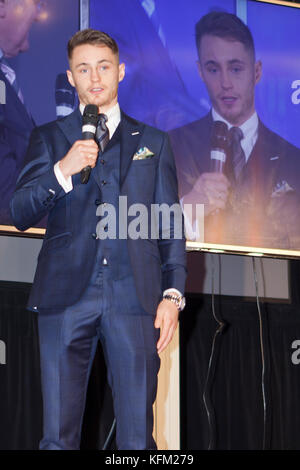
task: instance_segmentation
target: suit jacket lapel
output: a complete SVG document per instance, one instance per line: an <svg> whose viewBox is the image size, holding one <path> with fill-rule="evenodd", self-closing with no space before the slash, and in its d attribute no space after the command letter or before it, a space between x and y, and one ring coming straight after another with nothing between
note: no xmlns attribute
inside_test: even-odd
<svg viewBox="0 0 300 470"><path fill-rule="evenodd" d="M57 121L57 125L61 130L70 144L72 146L76 140L82 139L82 116L78 107L73 113L62 119Z"/></svg>
<svg viewBox="0 0 300 470"><path fill-rule="evenodd" d="M115 151L114 147L120 140L120 124L115 131L112 137L109 141L105 149L105 151L103 157L104 159L109 161L110 157L110 154ZM97 162L96 166L92 172L91 173L92 176L97 184L100 188L101 190L101 168L100 159L102 158L102 154L99 153Z"/></svg>
<svg viewBox="0 0 300 470"><path fill-rule="evenodd" d="M144 124L133 119L122 112L121 113L120 131L121 133L121 151L120 174L120 187L121 187L125 179L131 163L132 162L132 158L139 144L144 128Z"/></svg>
<svg viewBox="0 0 300 470"><path fill-rule="evenodd" d="M274 149L272 145L272 141L268 135L268 132L264 125L259 121L258 132L258 137L253 149L245 166L245 171L253 166L257 167L258 164L259 166L261 173L265 173L273 168L277 166L277 158L276 149Z"/></svg>
<svg viewBox="0 0 300 470"><path fill-rule="evenodd" d="M276 149L273 149L272 140L268 134L269 132L259 120L258 133L258 137L253 149L243 170L243 181L252 187L256 187L260 193L269 194L272 189L272 185L274 184L274 180L279 161L279 157L276 153Z"/></svg>
<svg viewBox="0 0 300 470"><path fill-rule="evenodd" d="M82 139L82 117L79 106L74 112L60 120L56 121L57 125L62 132L71 147L75 141ZM79 184L80 180L80 173L72 176L73 184Z"/></svg>

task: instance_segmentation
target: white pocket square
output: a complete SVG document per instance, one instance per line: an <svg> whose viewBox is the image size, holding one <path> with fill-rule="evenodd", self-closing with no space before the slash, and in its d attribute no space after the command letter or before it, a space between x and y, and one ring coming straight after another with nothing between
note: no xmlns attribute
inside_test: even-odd
<svg viewBox="0 0 300 470"><path fill-rule="evenodd" d="M146 147L142 147L134 154L133 159L134 160L140 160L144 159L151 158L154 156L154 153Z"/></svg>
<svg viewBox="0 0 300 470"><path fill-rule="evenodd" d="M282 181L277 183L271 195L272 198L277 197L281 195L282 195L295 190L284 180Z"/></svg>

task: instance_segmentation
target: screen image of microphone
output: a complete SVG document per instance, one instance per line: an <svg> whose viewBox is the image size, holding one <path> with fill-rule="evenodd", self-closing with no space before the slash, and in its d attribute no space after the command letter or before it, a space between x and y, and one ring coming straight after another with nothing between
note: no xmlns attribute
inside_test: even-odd
<svg viewBox="0 0 300 470"><path fill-rule="evenodd" d="M57 119L68 115L73 112L75 104L75 93L74 89L69 82L65 73L61 73L57 75L55 85L55 93L56 111Z"/></svg>
<svg viewBox="0 0 300 470"><path fill-rule="evenodd" d="M90 104L86 105L83 113L82 130L82 140L87 140L96 138L95 137L98 120L98 106ZM81 171L81 183L86 184L89 180L90 175L91 171L91 166L85 166Z"/></svg>
<svg viewBox="0 0 300 470"><path fill-rule="evenodd" d="M226 160L227 151L228 145L228 128L227 124L221 121L214 121L212 129L211 138L211 172L223 173Z"/></svg>

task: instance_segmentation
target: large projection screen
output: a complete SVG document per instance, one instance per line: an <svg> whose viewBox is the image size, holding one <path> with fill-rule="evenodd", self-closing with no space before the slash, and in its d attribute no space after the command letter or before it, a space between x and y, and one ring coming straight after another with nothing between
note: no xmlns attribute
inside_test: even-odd
<svg viewBox="0 0 300 470"><path fill-rule="evenodd" d="M63 75L67 66L65 43L78 27L80 5L80 26L101 29L111 34L119 43L121 60L126 63L126 78L120 85L119 99L122 108L127 114L168 132L173 148L177 166L180 198L186 221L187 248L191 249L290 257L300 257L300 178L300 131L300 44L298 38L298 25L300 21L300 4L262 0L188 0L183 4L178 0L54 0L45 4L40 21L32 26L30 33L30 49L25 53L9 60L21 83L26 105L37 125L55 118L58 106L55 100L57 75ZM224 48L220 46L211 74L228 75L224 83L219 82L215 90L210 79L204 76L199 49L196 45L195 25L204 15L214 10L227 12L240 18L249 29L254 41L255 51L254 65L259 67L257 83L251 85L251 75L226 65L230 58L239 59L230 48L225 49L228 57L220 55ZM24 235L15 229L10 220L8 204L18 169L22 164L20 158L12 168L6 146L6 126L0 112L0 151L3 158L0 193L0 234ZM245 161L240 175L236 177L233 162L231 127L241 126L243 134L240 142ZM237 123L225 113L247 105L247 99L254 107L250 122ZM215 133L215 120L226 120L226 136L221 136L226 145L219 150L220 135ZM28 230L25 235L42 237L46 221L42 221L39 225ZM232 38L218 37L221 45L245 46ZM241 89L229 75L244 75ZM77 104L75 95L73 105L67 104L70 113ZM9 105L0 103L0 111ZM22 127L16 125L16 136Z"/></svg>
<svg viewBox="0 0 300 470"><path fill-rule="evenodd" d="M168 132L176 159L181 204L184 209L186 222L187 248L288 257L300 256L300 110L300 44L298 37L300 10L296 4L240 0L188 0L183 4L181 0L89 0L89 27L109 32L117 41L120 48L120 60L126 63L126 76L120 87L120 105L127 114ZM210 11L227 12L238 16L249 29L254 42L255 57L251 56L251 49L232 35L231 25L226 33L212 33L204 35L196 48L195 24ZM231 127L239 127L243 133L238 145ZM243 164L237 173L235 164L239 153ZM214 121L226 122L221 132Z"/></svg>

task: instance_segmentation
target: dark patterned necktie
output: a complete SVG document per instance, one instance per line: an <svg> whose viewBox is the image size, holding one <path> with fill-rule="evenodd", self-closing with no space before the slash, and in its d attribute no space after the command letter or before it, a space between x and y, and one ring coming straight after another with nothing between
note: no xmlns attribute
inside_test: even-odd
<svg viewBox="0 0 300 470"><path fill-rule="evenodd" d="M106 125L106 123L108 119L106 115L104 114L99 114L99 118L97 127L96 132L96 138L99 145L99 147L102 153L103 153L106 146L109 140L109 131Z"/></svg>
<svg viewBox="0 0 300 470"><path fill-rule="evenodd" d="M232 159L232 163L235 176L236 180L238 180L241 174L243 168L246 162L245 155L241 145L241 141L243 137L243 131L238 127L232 127L229 131L230 144Z"/></svg>

